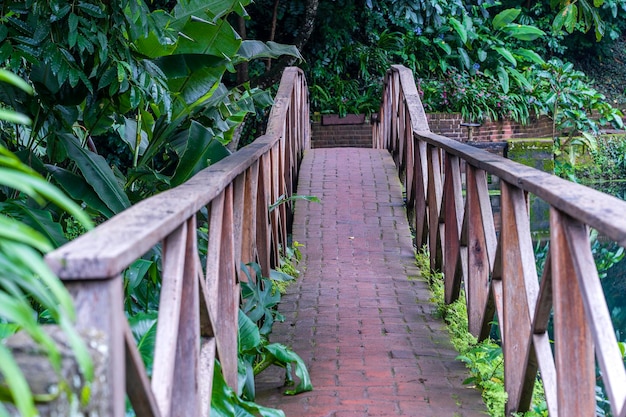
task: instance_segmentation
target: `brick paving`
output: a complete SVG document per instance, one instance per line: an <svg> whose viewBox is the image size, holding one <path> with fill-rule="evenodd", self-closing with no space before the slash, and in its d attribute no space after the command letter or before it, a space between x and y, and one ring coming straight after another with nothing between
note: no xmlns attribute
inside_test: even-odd
<svg viewBox="0 0 626 417"><path fill-rule="evenodd" d="M287 417L414 416L483 416L487 414L479 392L461 383L468 376L464 365L454 359L458 355L451 345L443 322L433 315L434 305L428 301L431 296L414 263L414 251L402 197L402 190L392 159L386 151L370 149L334 148L310 150L305 156L300 173L298 194L319 196L321 204L299 201L296 208L292 238L303 244L303 274L288 290L278 310L286 317L285 323L276 323L270 340L291 346L307 364L314 387L314 391L293 396L283 396L284 371L274 366L259 376L257 386L257 403L282 409Z"/></svg>

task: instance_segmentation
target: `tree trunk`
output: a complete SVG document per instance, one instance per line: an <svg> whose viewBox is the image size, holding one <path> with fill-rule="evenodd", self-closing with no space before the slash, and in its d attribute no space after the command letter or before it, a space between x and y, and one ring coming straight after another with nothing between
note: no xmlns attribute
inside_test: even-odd
<svg viewBox="0 0 626 417"><path fill-rule="evenodd" d="M243 62L237 66L237 82L240 86L249 80L248 64L247 62ZM243 16L238 16L237 19L238 28L238 32L242 40L246 40L247 38L245 20Z"/></svg>
<svg viewBox="0 0 626 417"><path fill-rule="evenodd" d="M299 50L307 43L313 31L319 3L319 0L306 0L304 21L295 37L296 40L295 45ZM271 69L259 77L251 81L252 85L262 88L266 88L276 83L280 78L285 67L293 65L298 58L290 56L282 56L271 68Z"/></svg>

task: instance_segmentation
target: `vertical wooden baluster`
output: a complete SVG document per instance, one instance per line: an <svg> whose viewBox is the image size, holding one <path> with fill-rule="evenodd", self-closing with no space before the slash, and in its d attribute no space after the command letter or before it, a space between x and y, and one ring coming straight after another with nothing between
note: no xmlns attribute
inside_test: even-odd
<svg viewBox="0 0 626 417"><path fill-rule="evenodd" d="M413 132L411 126L410 116L408 107L405 104L403 111L405 114L405 120L407 127L404 131L404 140L407 144L406 149L406 165L405 182L406 198L407 212L411 214L414 208L415 189L414 180L415 176L414 169L415 171L414 149Z"/></svg>
<svg viewBox="0 0 626 417"><path fill-rule="evenodd" d="M269 222L268 208L270 203L271 193L270 186L271 166L270 155L266 153L260 158L259 167L258 187L256 204L257 204L256 212L257 216L256 225L256 241L258 256L258 262L261 266L261 270L264 276L269 276L271 265L270 266L271 240L271 232Z"/></svg>
<svg viewBox="0 0 626 417"><path fill-rule="evenodd" d="M563 416L572 416L595 415L595 367L592 336L585 317L584 306L574 264L574 258L580 255L571 251L566 230L570 220L556 209L551 208L550 223L551 238L550 247L552 258L552 271L554 318L554 336L555 362L557 373L557 393L559 414ZM585 235L585 244L588 245L588 237Z"/></svg>
<svg viewBox="0 0 626 417"><path fill-rule="evenodd" d="M198 258L196 217L192 216L187 222L186 242L185 246L183 283L181 295L181 306L179 331L176 337L177 344L174 374L174 386L172 400L172 409L170 415L193 416L199 415L200 409L199 382L200 366L200 311L197 267L199 263Z"/></svg>
<svg viewBox="0 0 626 417"><path fill-rule="evenodd" d="M439 149L428 144L428 187L427 191L428 207L429 231L429 241L431 268L433 270L442 270L443 251L441 230L440 225L440 216L442 204L443 187L442 180L442 166L440 157L441 155Z"/></svg>
<svg viewBox="0 0 626 417"><path fill-rule="evenodd" d="M415 213L416 245L418 249L427 244L429 232L428 229L428 219L427 192L428 188L427 150L427 144L419 139L414 149L414 155L415 167L414 171L415 197Z"/></svg>
<svg viewBox="0 0 626 417"><path fill-rule="evenodd" d="M466 173L467 191L468 223L468 305L469 331L481 340L488 336L495 306L488 302L490 289L490 272L493 268L497 243L486 175L484 171L475 168L468 164Z"/></svg>
<svg viewBox="0 0 626 417"><path fill-rule="evenodd" d="M152 381L152 387L162 416L167 417L171 415L174 386L174 378L177 338L172 336L179 333L181 309L181 297L185 266L185 256L187 237L187 223L184 223L165 239L163 245L162 268L162 282L159 306L159 319L157 323L156 340L154 358L154 367Z"/></svg>
<svg viewBox="0 0 626 417"><path fill-rule="evenodd" d="M242 250L240 258L242 263L246 264L257 260L257 223L258 219L257 210L257 196L259 189L259 162L257 159L248 169L245 178L245 188L243 210ZM245 279L245 275L241 274L239 279Z"/></svg>
<svg viewBox="0 0 626 417"><path fill-rule="evenodd" d="M245 204L245 196L247 184L247 172L245 171L237 176L233 183L233 233L234 255L234 265L238 279L239 281L242 275L240 270L242 260L244 228L244 218L245 218L248 223L250 218L244 217L246 211Z"/></svg>
<svg viewBox="0 0 626 417"><path fill-rule="evenodd" d="M463 218L463 198L462 194L459 158L446 152L443 201L446 221L445 234L445 241L447 246L444 252L444 262L443 266L445 283L445 301L448 305L458 299L460 292L462 273L461 269L460 248L460 237Z"/></svg>
<svg viewBox="0 0 626 417"><path fill-rule="evenodd" d="M520 189L501 181L502 239L502 277L504 308L501 327L504 334L503 348L505 368L505 387L509 397L507 404L507 413L527 410L530 404L537 367L531 343L532 339L531 310L534 313L539 288L534 259L529 220L524 192Z"/></svg>

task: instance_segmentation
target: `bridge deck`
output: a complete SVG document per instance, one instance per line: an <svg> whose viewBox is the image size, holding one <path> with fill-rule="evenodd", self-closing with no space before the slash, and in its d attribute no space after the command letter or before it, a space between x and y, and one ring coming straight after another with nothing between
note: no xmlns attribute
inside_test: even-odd
<svg viewBox="0 0 626 417"><path fill-rule="evenodd" d="M467 375L464 365L454 359L457 354L451 345L443 323L433 315L434 307L429 301L430 293L414 264L414 252L402 197L402 192L393 161L386 150L334 148L308 151L301 167L298 194L319 196L322 204L297 202L293 233L294 240L304 244L303 252L305 269L298 281L291 285L280 306L280 311L287 317L284 323L275 325L271 340L291 345L308 365L315 391L291 397L282 395L283 372L277 371L260 375L256 400L262 404L283 409L288 417L313 416L485 416L486 410L478 391L461 384Z"/></svg>

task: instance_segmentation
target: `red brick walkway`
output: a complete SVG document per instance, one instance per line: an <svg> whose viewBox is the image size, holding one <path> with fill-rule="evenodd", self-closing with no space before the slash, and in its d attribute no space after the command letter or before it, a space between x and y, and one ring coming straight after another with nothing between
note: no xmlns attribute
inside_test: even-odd
<svg viewBox="0 0 626 417"><path fill-rule="evenodd" d="M287 417L316 416L344 417L352 416L483 416L487 413L479 392L461 384L467 375L464 365L455 360L456 354L441 320L433 317L434 306L429 301L431 295L414 264L414 253L399 182L392 159L386 151L368 149L334 148L308 151L301 168L298 194L319 196L322 204L297 202L293 234L294 239L303 244L304 272L295 284L291 285L279 308L286 318L284 323L276 324L270 339L290 346L307 362L314 387L314 391L291 397L282 395L284 371L272 371L260 375L257 387L257 401L264 405L283 409Z"/></svg>

